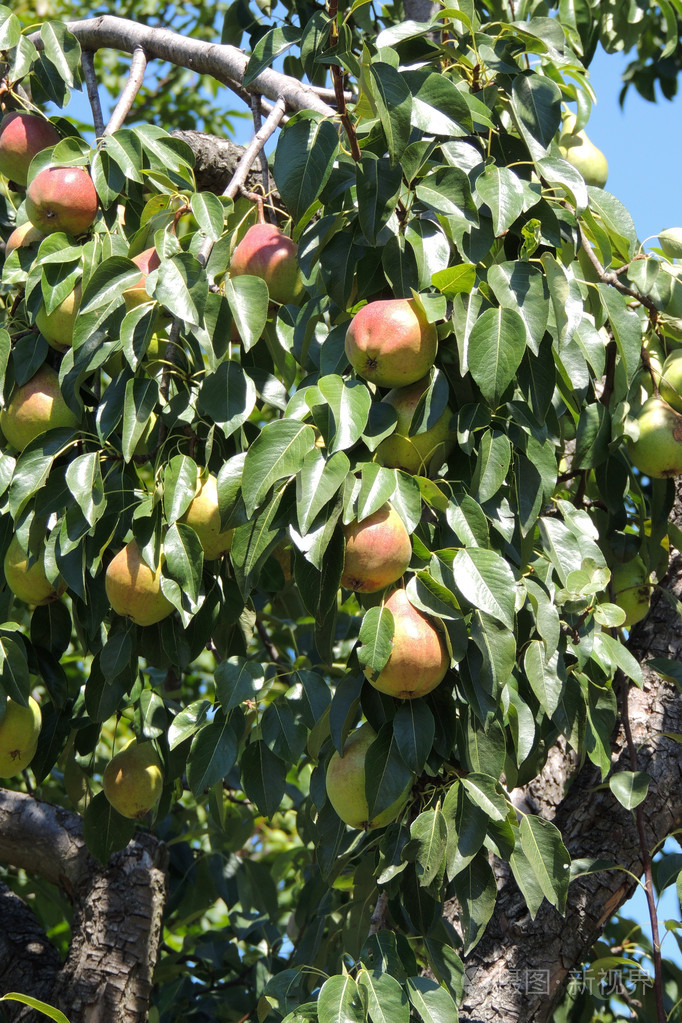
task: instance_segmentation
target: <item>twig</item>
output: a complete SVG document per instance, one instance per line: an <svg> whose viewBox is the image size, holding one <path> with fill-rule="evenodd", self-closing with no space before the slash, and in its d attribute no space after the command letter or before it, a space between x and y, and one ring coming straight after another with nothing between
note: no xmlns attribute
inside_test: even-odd
<svg viewBox="0 0 682 1023"><path fill-rule="evenodd" d="M654 888L651 857L646 839L643 814L643 806L641 802L635 809L635 816L645 877L645 891L652 933L652 956L654 968L654 991L657 1015L657 1023L666 1023L667 1018L664 1003L662 976L662 962L657 913L654 895ZM619 671L621 686L623 713L623 723L632 771L637 771L637 756L630 725L628 708L629 682L623 673Z"/></svg>
<svg viewBox="0 0 682 1023"><path fill-rule="evenodd" d="M349 142L352 158L357 162L361 162L361 154L354 126L347 111L344 88L344 76L340 66L336 64L331 64L331 72L336 102L342 124ZM338 15L338 0L329 0L328 7L328 12L330 19L330 40L332 47L338 44L338 28L336 19Z"/></svg>
<svg viewBox="0 0 682 1023"><path fill-rule="evenodd" d="M271 113L245 150L223 195L230 198L234 199L244 184L249 171L254 161L283 118L285 110L285 100L279 96ZM213 241L209 237L202 245L197 257L202 266L206 266L213 246Z"/></svg>
<svg viewBox="0 0 682 1023"><path fill-rule="evenodd" d="M104 125L102 111L98 91L98 86L94 66L94 56L92 52L88 50L83 50L81 62L84 74L89 102L91 107L96 138L101 138L104 133Z"/></svg>
<svg viewBox="0 0 682 1023"><path fill-rule="evenodd" d="M589 243L581 227L579 227L582 247L601 281L612 286L621 293L636 300L649 310L654 323L658 317L658 309L653 301L639 292L624 285L619 279L616 273L608 271L601 265L592 247Z"/></svg>
<svg viewBox="0 0 682 1023"><path fill-rule="evenodd" d="M256 618L256 629L268 656L272 662L281 666L286 666L277 648L272 641L263 623L260 618Z"/></svg>
<svg viewBox="0 0 682 1023"><path fill-rule="evenodd" d="M257 136L262 127L261 108L261 97L255 94L251 95L251 106L255 135ZM263 192L267 196L270 191L269 169L266 155L264 149L260 149L259 158L261 168Z"/></svg>
<svg viewBox="0 0 682 1023"><path fill-rule="evenodd" d="M108 135L119 129L123 124L143 83L147 60L147 56L144 49L140 46L136 46L133 51L130 66L128 80L103 134Z"/></svg>
<svg viewBox="0 0 682 1023"><path fill-rule="evenodd" d="M385 929L388 909L388 894L384 888L380 893L370 921L369 936L376 934L380 930Z"/></svg>

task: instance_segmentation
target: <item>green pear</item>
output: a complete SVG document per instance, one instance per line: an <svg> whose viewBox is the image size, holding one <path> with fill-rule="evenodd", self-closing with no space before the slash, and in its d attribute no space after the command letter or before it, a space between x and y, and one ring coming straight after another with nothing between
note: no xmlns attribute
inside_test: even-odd
<svg viewBox="0 0 682 1023"><path fill-rule="evenodd" d="M413 606L404 589L398 588L384 602L384 607L392 612L394 623L394 634L391 653L384 668L374 678L369 668L365 668L365 674L374 688L388 695L403 699L412 699L426 695L438 686L445 676L450 662L443 636L434 620Z"/></svg>
<svg viewBox="0 0 682 1023"><path fill-rule="evenodd" d="M682 258L682 228L667 228L658 235L659 245L665 256L669 259L673 259Z"/></svg>
<svg viewBox="0 0 682 1023"><path fill-rule="evenodd" d="M199 474L195 495L186 511L179 520L193 528L198 535L206 559L216 559L231 548L233 529L222 531L218 498L216 477L210 474L202 479Z"/></svg>
<svg viewBox="0 0 682 1023"><path fill-rule="evenodd" d="M103 774L103 787L106 798L116 811L126 818L135 819L142 818L153 807L160 797L163 786L163 773L161 761L151 742L138 743L134 740L108 762Z"/></svg>
<svg viewBox="0 0 682 1023"><path fill-rule="evenodd" d="M35 753L41 728L41 711L37 702L29 696L27 708L10 698L6 700L4 717L0 720L0 778L12 777L26 768L30 763Z"/></svg>
<svg viewBox="0 0 682 1023"><path fill-rule="evenodd" d="M107 568L105 576L105 589L112 608L119 615L127 617L140 626L148 626L157 623L170 615L174 609L173 604L166 598L161 589L161 570L158 566L154 571L144 562L139 546L135 540L131 540L124 548L115 555Z"/></svg>
<svg viewBox="0 0 682 1023"><path fill-rule="evenodd" d="M419 305L411 299L390 299L373 301L362 307L350 321L345 338L345 352L349 362L358 375L380 387L403 387L422 379L433 365L437 354L438 336L435 325L427 321Z"/></svg>
<svg viewBox="0 0 682 1023"><path fill-rule="evenodd" d="M371 515L360 521L354 520L343 527L345 539L345 557L341 585L357 592L376 592L395 582L403 575L410 563L412 552L410 537L402 520L396 511L387 502Z"/></svg>
<svg viewBox="0 0 682 1023"><path fill-rule="evenodd" d="M637 440L628 439L627 448L632 464L644 475L654 478L666 478L682 474L682 416L673 409L660 397L654 396L646 400L635 420L639 431Z"/></svg>
<svg viewBox="0 0 682 1023"><path fill-rule="evenodd" d="M59 427L76 427L78 420L63 398L57 372L45 363L27 383L14 388L8 406L0 412L0 427L8 443L21 452L29 443L49 430Z"/></svg>
<svg viewBox="0 0 682 1023"><path fill-rule="evenodd" d="M18 537L14 535L7 549L4 560L4 573L7 584L16 597L32 607L47 604L59 598L66 588L66 583L60 579L56 588L47 578L43 559L44 551L41 547L40 556L29 566L29 555L22 547Z"/></svg>
<svg viewBox="0 0 682 1023"><path fill-rule="evenodd" d="M370 820L369 811L365 788L366 770L365 764L368 750L376 738L376 734L369 723L365 723L347 737L341 756L336 750L330 758L326 774L326 787L328 798L337 814L346 824L354 828L369 829L384 827L398 816L408 800L412 785L409 785L394 803Z"/></svg>
<svg viewBox="0 0 682 1023"><path fill-rule="evenodd" d="M624 611L626 616L623 625L628 628L643 619L649 610L652 588L649 581L648 571L642 559L639 555L626 562L618 562L613 565L611 572L611 588L614 602Z"/></svg>
<svg viewBox="0 0 682 1023"><path fill-rule="evenodd" d="M663 365L659 385L660 396L678 413L682 413L682 349L677 349L667 357Z"/></svg>
<svg viewBox="0 0 682 1023"><path fill-rule="evenodd" d="M608 165L605 155L592 142L583 130L575 132L576 115L568 114L564 119L562 132L559 139L559 147L563 157L579 171L587 184L602 188L606 185L608 174Z"/></svg>
<svg viewBox="0 0 682 1023"><path fill-rule="evenodd" d="M422 395L428 386L430 379L426 376L408 386L393 389L381 400L396 409L397 423L395 432L381 442L376 450L376 459L387 468L399 468L413 474L427 475L431 469L436 471L455 446L455 433L449 428L453 414L448 405L434 424L423 432L410 436L409 431L413 416Z"/></svg>
<svg viewBox="0 0 682 1023"><path fill-rule="evenodd" d="M77 283L75 287L57 307L52 312L47 313L45 305L41 305L35 319L36 325L51 347L58 351L63 352L72 345L75 323L81 301L81 284Z"/></svg>

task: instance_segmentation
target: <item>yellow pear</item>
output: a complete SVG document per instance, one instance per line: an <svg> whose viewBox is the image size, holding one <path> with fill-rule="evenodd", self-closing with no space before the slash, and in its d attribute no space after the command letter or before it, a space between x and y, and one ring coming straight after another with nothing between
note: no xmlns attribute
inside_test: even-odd
<svg viewBox="0 0 682 1023"><path fill-rule="evenodd" d="M42 548L40 554L29 567L29 555L22 547L16 534L10 542L4 560L4 573L7 584L17 598L32 606L43 605L56 600L66 590L66 583L60 579L56 588L46 577L43 558L44 552Z"/></svg>
<svg viewBox="0 0 682 1023"><path fill-rule="evenodd" d="M118 614L129 618L138 625L147 626L157 623L170 615L174 609L173 605L161 591L161 569L152 570L143 560L137 541L131 540L111 561L106 571L105 582L106 593L113 610Z"/></svg>
<svg viewBox="0 0 682 1023"><path fill-rule="evenodd" d="M28 382L14 388L8 406L0 412L0 427L8 443L21 452L30 442L51 429L59 427L73 427L77 425L77 418L65 402L59 384L58 373L47 364L43 364Z"/></svg>
<svg viewBox="0 0 682 1023"><path fill-rule="evenodd" d="M384 668L372 679L370 669L365 669L365 673L373 686L381 692L403 699L411 699L427 695L443 680L449 665L449 659L443 638L433 619L413 606L404 589L396 589L386 600L384 606L391 611L394 621L394 633L392 651Z"/></svg>
<svg viewBox="0 0 682 1023"><path fill-rule="evenodd" d="M35 318L36 325L51 347L58 351L63 352L72 345L75 322L81 302L81 285L80 282L51 313L47 313L46 308L42 305Z"/></svg>
<svg viewBox="0 0 682 1023"><path fill-rule="evenodd" d="M605 186L608 175L608 164L605 156L602 151L595 146L583 130L575 131L576 116L569 113L564 119L562 134L559 139L559 148L564 158L581 173L586 183L601 188Z"/></svg>
<svg viewBox="0 0 682 1023"><path fill-rule="evenodd" d="M35 753L41 728L41 712L38 703L30 696L27 708L9 698L6 703L4 716L0 722L0 777L7 778L17 774L29 765Z"/></svg>
<svg viewBox="0 0 682 1023"><path fill-rule="evenodd" d="M405 572L411 559L412 551L410 537L400 515L386 502L376 512L360 521L354 520L343 527L346 544L343 573L341 577L341 585L357 592L375 592L397 581Z"/></svg>
<svg viewBox="0 0 682 1023"><path fill-rule="evenodd" d="M330 759L326 774L326 787L328 798L337 814L345 823L354 828L371 829L382 827L394 820L406 804L412 785L408 785L399 798L386 809L370 820L365 788L366 768L365 764L368 750L376 738L376 734L369 724L365 723L347 737L341 756L336 750Z"/></svg>
<svg viewBox="0 0 682 1023"><path fill-rule="evenodd" d="M161 761L151 742L138 743L134 740L108 762L103 774L103 787L106 797L115 810L123 816L132 819L142 818L153 807L160 797L163 786L163 774Z"/></svg>
<svg viewBox="0 0 682 1023"><path fill-rule="evenodd" d="M231 548L233 529L221 530L221 526L216 477L210 474L204 478L198 477L195 495L188 508L179 521L192 527L198 535L206 559L216 559Z"/></svg>

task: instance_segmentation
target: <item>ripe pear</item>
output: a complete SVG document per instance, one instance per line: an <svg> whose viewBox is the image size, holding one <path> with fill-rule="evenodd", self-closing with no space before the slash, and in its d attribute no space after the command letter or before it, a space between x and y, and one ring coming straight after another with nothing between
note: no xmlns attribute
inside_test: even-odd
<svg viewBox="0 0 682 1023"><path fill-rule="evenodd" d="M51 347L58 351L63 352L72 345L75 322L81 302L81 284L77 283L74 289L66 297L51 313L47 313L44 303L40 308L35 319L36 325Z"/></svg>
<svg viewBox="0 0 682 1023"><path fill-rule="evenodd" d="M606 185L608 174L608 165L605 155L592 142L583 130L576 132L574 127L576 122L576 115L570 114L564 118L562 133L559 139L559 147L563 157L579 171L587 184L602 188Z"/></svg>
<svg viewBox="0 0 682 1023"><path fill-rule="evenodd" d="M198 535L206 559L216 559L231 548L233 529L222 531L219 507L216 477L210 474L204 478L198 477L195 495L180 521L192 527Z"/></svg>
<svg viewBox="0 0 682 1023"><path fill-rule="evenodd" d="M4 560L4 572L6 583L17 598L32 606L44 605L59 598L66 588L66 583L59 578L56 588L47 578L44 565L44 548L29 567L29 555L22 547L18 537L14 535L7 549Z"/></svg>
<svg viewBox="0 0 682 1023"><path fill-rule="evenodd" d="M330 759L326 774L326 787L328 798L338 816L348 825L354 828L369 829L384 827L397 817L407 802L412 785L408 786L397 800L386 809L370 820L368 803L365 791L366 769L365 765L368 749L377 737L369 723L365 723L347 737L341 756L335 750Z"/></svg>
<svg viewBox="0 0 682 1023"><path fill-rule="evenodd" d="M52 124L42 117L30 113L14 111L5 115L0 123L0 173L25 188L28 178L28 172L31 161L36 154L47 147L56 145L60 140L60 136Z"/></svg>
<svg viewBox="0 0 682 1023"><path fill-rule="evenodd" d="M28 766L35 755L38 739L41 729L41 712L38 703L29 695L27 708L10 698L6 700L4 717L0 721L0 777L7 778L18 774Z"/></svg>
<svg viewBox="0 0 682 1023"><path fill-rule="evenodd" d="M16 249L38 244L45 236L42 232L37 229L30 221L26 221L25 223L15 228L12 232L7 240L5 247L5 258L8 258L11 253Z"/></svg>
<svg viewBox="0 0 682 1023"><path fill-rule="evenodd" d="M362 307L350 322L345 339L345 354L357 374L380 387L403 387L418 381L426 375L434 363L437 351L438 337L435 325L427 321L420 307L411 299L391 299L373 301Z"/></svg>
<svg viewBox="0 0 682 1023"><path fill-rule="evenodd" d="M639 435L637 440L628 439L627 447L631 462L644 475L654 478L664 478L676 476L682 473L682 416L659 397L653 396L645 401L636 419L639 429Z"/></svg>
<svg viewBox="0 0 682 1023"><path fill-rule="evenodd" d="M94 184L87 171L81 167L48 167L37 174L30 183L26 196L26 214L35 227L45 233L62 232L75 236L81 235L92 226L98 211L98 199Z"/></svg>
<svg viewBox="0 0 682 1023"><path fill-rule="evenodd" d="M163 786L163 773L161 761L152 743L132 741L107 764L103 774L103 787L106 797L115 810L123 816L132 819L142 818L153 807L160 797Z"/></svg>
<svg viewBox="0 0 682 1023"><path fill-rule="evenodd" d="M125 289L123 295L128 312L136 306L152 300L146 290L146 280L149 273L159 267L161 261L156 248L152 247L144 250L132 258L132 262L141 269L141 275L137 282Z"/></svg>
<svg viewBox="0 0 682 1023"><path fill-rule="evenodd" d="M673 259L682 258L682 228L667 228L658 235L659 245L665 256L669 259Z"/></svg>
<svg viewBox="0 0 682 1023"><path fill-rule="evenodd" d="M398 420L395 432L381 442L376 451L377 461L389 468L399 468L414 474L428 475L429 471L438 469L454 447L456 437L449 427L453 414L448 405L436 422L424 432L409 436L409 428L418 403L429 382L428 375L415 382L405 387L391 389L382 400L396 409Z"/></svg>
<svg viewBox="0 0 682 1023"><path fill-rule="evenodd" d="M442 634L433 619L423 613L412 605L404 589L396 589L385 602L384 606L391 611L394 619L394 633L392 651L386 664L376 678L372 678L370 669L366 668L365 673L372 685L381 692L403 699L412 699L426 695L438 686L443 679L449 666L449 659Z"/></svg>
<svg viewBox="0 0 682 1023"><path fill-rule="evenodd" d="M678 413L682 413L682 349L676 349L666 359L663 365L659 385L660 396Z"/></svg>
<svg viewBox="0 0 682 1023"><path fill-rule="evenodd" d="M267 283L270 300L278 304L285 304L298 301L302 291L302 285L297 255L299 246L275 226L270 224L257 224L250 227L235 249L230 262L230 276L252 275L262 279Z"/></svg>
<svg viewBox="0 0 682 1023"><path fill-rule="evenodd" d="M345 557L341 584L351 590L369 593L378 591L395 582L403 575L409 565L412 553L410 537L400 515L386 502L377 511L360 521L354 520L343 527L345 539Z"/></svg>
<svg viewBox="0 0 682 1023"><path fill-rule="evenodd" d="M75 427L79 421L64 400L59 384L58 373L47 364L43 364L29 381L13 390L8 406L0 412L0 427L8 443L21 452L29 443L49 430L59 427Z"/></svg>
<svg viewBox="0 0 682 1023"><path fill-rule="evenodd" d="M648 612L651 600L651 587L648 573L645 563L638 555L628 561L615 563L611 571L611 587L614 602L625 612L626 616L623 626L628 627L643 619Z"/></svg>
<svg viewBox="0 0 682 1023"><path fill-rule="evenodd" d="M147 626L157 623L170 615L174 609L172 604L161 591L161 569L152 570L143 560L137 541L131 540L122 550L117 553L108 566L105 577L105 589L112 608L117 614L127 617L140 626Z"/></svg>

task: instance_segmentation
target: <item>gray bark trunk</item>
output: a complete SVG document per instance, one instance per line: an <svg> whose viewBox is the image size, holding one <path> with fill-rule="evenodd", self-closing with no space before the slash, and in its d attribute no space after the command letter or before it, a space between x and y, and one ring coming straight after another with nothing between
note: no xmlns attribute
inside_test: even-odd
<svg viewBox="0 0 682 1023"><path fill-rule="evenodd" d="M609 919L631 895L636 883L622 870L599 871L571 882L565 918L546 902L532 921L522 896L505 865L498 865L498 902L485 935L466 961L468 981L460 1018L465 1023L545 1023ZM633 813L624 809L608 788L600 788L600 776L591 763L583 767L562 799L563 788L572 770L571 758L558 749L544 774L523 793L533 811L555 821L573 858L591 857L609 860L639 877L643 870L641 847ZM662 733L682 733L682 698L678 690L644 667L645 684L641 691L632 685L629 692L629 718L637 754L637 769L648 773L652 780L642 808L648 851L682 822L682 746ZM653 656L682 659L682 633L677 610L663 592L657 593L646 621L633 630L629 647L641 664ZM613 771L632 769L622 724L613 740ZM682 596L682 557L675 552L663 585L679 600ZM681 486L671 519L682 526ZM456 926L457 906L453 902L446 913Z"/></svg>

